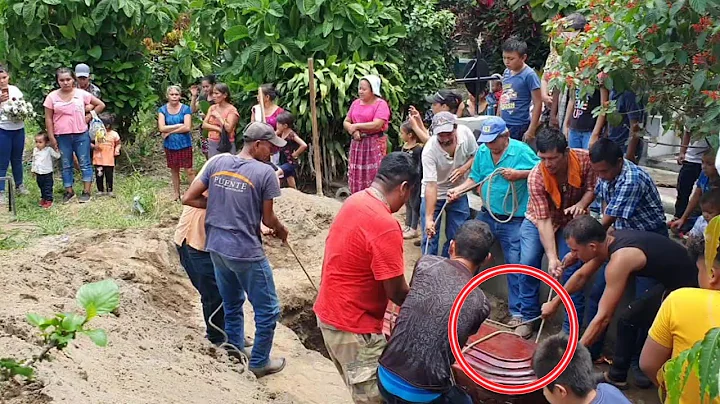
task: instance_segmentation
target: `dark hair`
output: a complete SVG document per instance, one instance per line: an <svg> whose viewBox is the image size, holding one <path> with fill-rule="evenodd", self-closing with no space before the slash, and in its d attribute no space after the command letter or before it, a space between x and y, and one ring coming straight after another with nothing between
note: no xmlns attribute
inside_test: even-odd
<svg viewBox="0 0 720 404"><path fill-rule="evenodd" d="M447 89L443 89L438 91L438 93L443 100L438 104L442 105L446 105L451 113L455 114L457 111L461 102L462 102L462 97L454 91Z"/></svg>
<svg viewBox="0 0 720 404"><path fill-rule="evenodd" d="M589 150L589 156L592 163L596 163L605 162L612 165L616 165L618 161L623 159L623 152L617 143L607 138L599 138Z"/></svg>
<svg viewBox="0 0 720 404"><path fill-rule="evenodd" d="M587 23L587 19L581 14L576 12L570 14L563 19L567 22L566 27L578 31L583 31Z"/></svg>
<svg viewBox="0 0 720 404"><path fill-rule="evenodd" d="M420 179L420 174L417 165L409 154L399 151L388 154L382 159L375 181L380 182L386 186L388 190L396 187L407 181L411 188L417 187Z"/></svg>
<svg viewBox="0 0 720 404"><path fill-rule="evenodd" d="M273 101L280 96L279 95L279 94L272 84L264 84L259 87L261 88L264 95L269 97L271 101Z"/></svg>
<svg viewBox="0 0 720 404"><path fill-rule="evenodd" d="M49 142L49 137L46 131L42 130L35 135L35 137L37 137L42 136L44 141L45 142Z"/></svg>
<svg viewBox="0 0 720 404"><path fill-rule="evenodd" d="M114 124L115 120L115 116L114 114L106 113L102 113L98 116L105 126L111 126Z"/></svg>
<svg viewBox="0 0 720 404"><path fill-rule="evenodd" d="M0 72L3 72L9 74L9 70L8 69L4 64L0 64Z"/></svg>
<svg viewBox="0 0 720 404"><path fill-rule="evenodd" d="M571 391L575 395L581 398L585 397L596 388L593 375L593 364L589 350L583 344L578 344L568 367L554 380L547 385L548 389L552 390L556 385L560 385ZM568 337L562 334L557 334L547 338L538 345L533 355L532 362L532 367L537 377L542 378L551 372L560 361L567 348L568 342Z"/></svg>
<svg viewBox="0 0 720 404"><path fill-rule="evenodd" d="M556 151L559 153L563 153L567 150L568 146L567 140L563 134L557 129L549 127L543 127L538 133L536 139L536 147L538 152L544 153L552 151Z"/></svg>
<svg viewBox="0 0 720 404"><path fill-rule="evenodd" d="M216 79L214 75L208 75L203 77L202 76L201 83L206 80L209 84L213 85L216 84Z"/></svg>
<svg viewBox="0 0 720 404"><path fill-rule="evenodd" d="M276 119L277 124L282 124L286 125L291 129L293 129L295 120L295 118L290 112L284 111L278 115Z"/></svg>
<svg viewBox="0 0 720 404"><path fill-rule="evenodd" d="M56 69L56 81L59 80L59 76L62 74L70 74L74 81L77 81L77 78L75 74L74 70L64 67Z"/></svg>
<svg viewBox="0 0 720 404"><path fill-rule="evenodd" d="M708 206L720 211L720 189L715 188L703 193L700 199L700 206Z"/></svg>
<svg viewBox="0 0 720 404"><path fill-rule="evenodd" d="M454 240L455 246L455 252L458 257L470 260L474 264L479 266L484 262L487 257L494 242L494 237L488 225L480 220L470 220L462 224L456 233Z"/></svg>
<svg viewBox="0 0 720 404"><path fill-rule="evenodd" d="M409 120L404 122L401 126L401 129L405 131L412 136L419 142L419 138L415 132L412 126L412 124Z"/></svg>
<svg viewBox="0 0 720 404"><path fill-rule="evenodd" d="M226 102L231 103L231 94L228 86L224 83L216 83L214 86L214 90L216 90L226 95Z"/></svg>
<svg viewBox="0 0 720 404"><path fill-rule="evenodd" d="M693 235L688 238L686 246L687 246L688 252L689 257L695 262L700 258L704 257L705 253L705 241L703 235L697 236Z"/></svg>
<svg viewBox="0 0 720 404"><path fill-rule="evenodd" d="M521 57L527 55L528 49L527 43L519 39L515 36L512 36L505 41L502 45L502 52L517 52Z"/></svg>
<svg viewBox="0 0 720 404"><path fill-rule="evenodd" d="M590 215L582 215L571 220L565 227L564 232L564 236L566 240L572 238L579 244L585 245L591 242L601 242L605 241L607 233L603 225Z"/></svg>

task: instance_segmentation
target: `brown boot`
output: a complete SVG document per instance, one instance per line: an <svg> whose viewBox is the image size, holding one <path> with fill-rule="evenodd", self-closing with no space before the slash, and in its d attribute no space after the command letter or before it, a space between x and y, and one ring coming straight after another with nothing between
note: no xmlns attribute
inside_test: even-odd
<svg viewBox="0 0 720 404"><path fill-rule="evenodd" d="M283 370L286 364L285 358L280 358L278 359L271 359L269 363L261 368L257 368L249 367L249 370L254 373L257 378L260 378L272 374L277 373Z"/></svg>

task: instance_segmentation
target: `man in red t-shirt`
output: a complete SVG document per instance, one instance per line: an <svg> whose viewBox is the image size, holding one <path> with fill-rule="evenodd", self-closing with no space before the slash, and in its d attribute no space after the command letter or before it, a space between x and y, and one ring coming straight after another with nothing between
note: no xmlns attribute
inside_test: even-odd
<svg viewBox="0 0 720 404"><path fill-rule="evenodd" d="M382 160L378 173L370 187L349 197L344 203L330 229L326 242L320 290L314 308L327 350L349 389L355 403L383 403L378 389L376 376L379 358L386 344L386 340L382 332L384 314L389 300L400 306L410 290L404 276L403 234L399 223L393 216L410 198L420 179L418 169L411 156L401 152L393 152Z"/></svg>

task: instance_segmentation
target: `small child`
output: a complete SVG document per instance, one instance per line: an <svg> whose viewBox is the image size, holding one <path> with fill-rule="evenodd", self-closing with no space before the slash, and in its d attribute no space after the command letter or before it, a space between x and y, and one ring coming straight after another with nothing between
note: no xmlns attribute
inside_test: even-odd
<svg viewBox="0 0 720 404"><path fill-rule="evenodd" d="M632 404L615 386L605 383L596 384L590 352L585 346L579 343L569 365L564 372L543 389L543 393L547 401L551 404L572 404L577 403L600 404ZM537 377L541 378L549 374L560 361L567 348L568 342L568 336L557 334L549 337L538 345L532 359L532 367Z"/></svg>
<svg viewBox="0 0 720 404"><path fill-rule="evenodd" d="M115 161L115 157L119 155L121 146L119 134L111 128L114 122L114 116L108 113L104 113L99 116L105 126L105 137L97 140L93 147L93 162L96 172L96 182L98 190L97 196L114 196L113 189L113 181Z"/></svg>
<svg viewBox="0 0 720 404"><path fill-rule="evenodd" d="M282 174L282 177L286 179L287 183L290 188L296 189L296 171L298 167L298 159L308 148L307 144L298 136L294 130L294 126L295 118L290 112L284 111L277 116L276 125L276 134L287 142L286 146L280 150L281 156L281 164L278 170L278 174Z"/></svg>
<svg viewBox="0 0 720 404"><path fill-rule="evenodd" d="M502 82L498 80L494 80L490 82L490 92L487 94L486 99L488 106L487 115L497 115L497 106L502 95Z"/></svg>
<svg viewBox="0 0 720 404"><path fill-rule="evenodd" d="M503 92L499 102L498 115L505 121L510 132L510 137L520 141L534 139L539 124L542 108L541 82L536 72L526 64L528 47L526 43L512 36L502 44L503 60L506 67L502 81ZM532 116L530 111L532 105L536 106L532 111Z"/></svg>
<svg viewBox="0 0 720 404"><path fill-rule="evenodd" d="M692 229L689 231L688 236L702 237L707 226L710 221L717 216L720 215L720 189L714 188L707 192L703 193L700 199L700 205L702 212L702 216L698 217Z"/></svg>
<svg viewBox="0 0 720 404"><path fill-rule="evenodd" d="M60 153L53 148L48 146L49 140L48 136L44 131L35 136L35 147L33 151L32 172L35 174L37 183L41 193L41 199L38 205L46 209L51 207L53 203L53 188L54 184L53 175L53 159L58 159L61 157Z"/></svg>
<svg viewBox="0 0 720 404"><path fill-rule="evenodd" d="M678 219L673 220L669 224L670 229L683 238L686 237L679 231L685 227L685 223L695 223L697 217L695 212L699 205L702 195L716 188L720 187L720 176L714 164L715 160L715 151L710 147L704 154L702 158L702 172L696 183L696 187L682 216Z"/></svg>
<svg viewBox="0 0 720 404"><path fill-rule="evenodd" d="M420 216L420 193L421 187L417 185L412 195L406 204L406 225L403 231L404 239L412 239L419 236L418 227ZM408 120L401 125L400 132L401 138L404 142L402 147L402 151L411 155L418 168L422 176L422 156L423 146L419 141L418 137L412 128L412 125Z"/></svg>

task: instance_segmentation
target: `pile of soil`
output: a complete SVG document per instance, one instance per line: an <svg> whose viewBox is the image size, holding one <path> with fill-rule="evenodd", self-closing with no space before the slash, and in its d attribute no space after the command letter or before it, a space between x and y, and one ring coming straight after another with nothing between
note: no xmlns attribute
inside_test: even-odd
<svg viewBox="0 0 720 404"><path fill-rule="evenodd" d="M79 311L74 299L77 289L85 283L113 277L121 288L121 302L118 314L94 319L91 326L106 330L109 342L107 347L99 348L82 335L63 352L52 352L52 360L40 363L37 368L37 382L23 386L0 386L8 404L56 402L132 403L269 403L350 403L349 395L333 364L318 352L304 348L296 334L280 323L276 331L273 355L288 358L284 372L258 380L225 354L206 341L198 296L180 265L172 238L174 227L152 229L117 231L70 231L62 236L41 238L26 249L0 252L5 269L0 275L0 357L28 358L40 351L42 343L35 329L24 319L28 312L49 316L56 312ZM290 230L290 241L317 285L319 280L324 240L330 224L341 204L337 201L303 194L292 190L283 190L283 196L276 201L276 212ZM311 328L308 309L314 300L315 292L287 247L274 240L265 240L283 312L290 314L281 321L292 325L294 317L302 327ZM246 323L249 336L254 330L251 306L246 304Z"/></svg>

